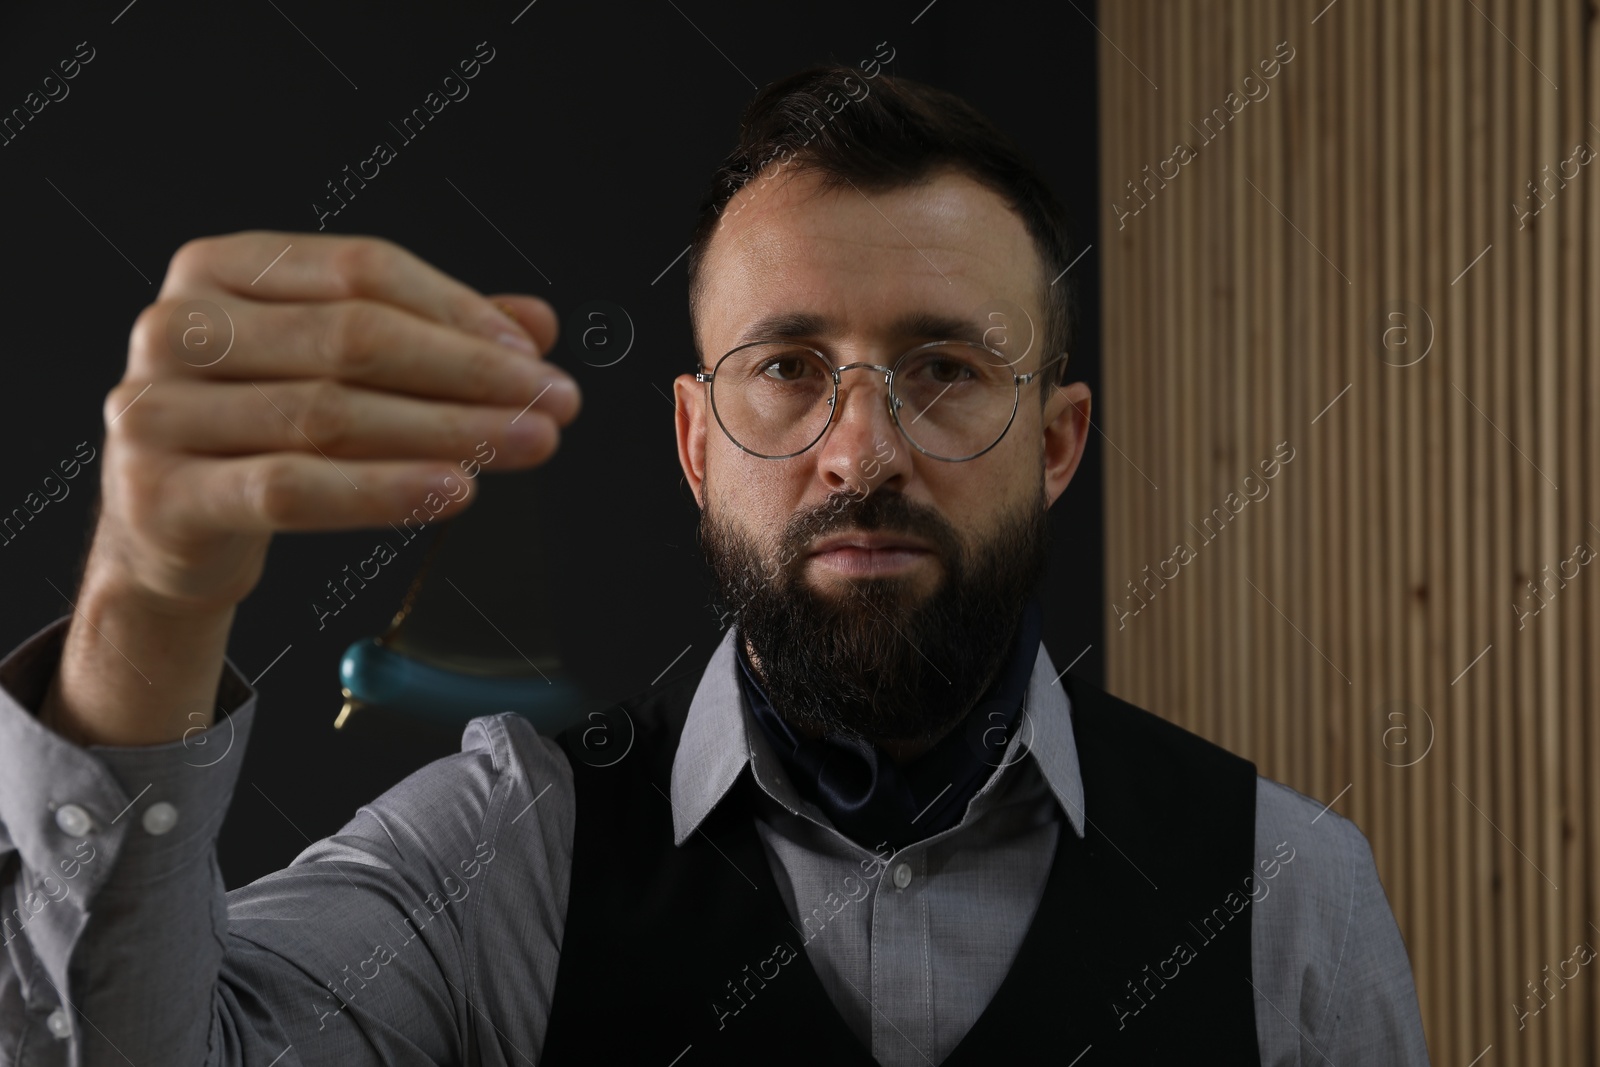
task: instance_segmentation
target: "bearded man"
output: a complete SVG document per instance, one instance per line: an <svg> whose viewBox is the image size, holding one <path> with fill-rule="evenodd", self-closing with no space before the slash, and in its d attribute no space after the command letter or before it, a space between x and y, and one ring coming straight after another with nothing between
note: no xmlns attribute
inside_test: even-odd
<svg viewBox="0 0 1600 1067"><path fill-rule="evenodd" d="M491 441L500 468L543 463L580 402L571 378L541 358L555 340L554 313L533 296L482 296L382 240L250 232L186 244L132 334L127 377L108 397L102 509L76 607L0 662L0 848L7 953L0 957L0 1048L18 1064L800 1064L1427 1063L1410 966L1365 839L1351 823L1256 773L1253 765L1059 670L1040 640L1047 513L1077 471L1090 425L1090 390L1064 375L1073 343L1071 244L1057 200L1012 143L963 100L908 80L824 66L764 89L703 203L689 262L696 366L676 379L676 444L729 627L708 661L552 738L512 712L472 720L459 753L421 768L275 874L225 893L213 853L256 709L256 693L223 654L235 608L257 581L272 533L392 522L456 474L446 463ZM164 331L176 309L192 299L225 300L246 344L207 366L172 358ZM222 708L236 741L198 771L190 758Z"/></svg>

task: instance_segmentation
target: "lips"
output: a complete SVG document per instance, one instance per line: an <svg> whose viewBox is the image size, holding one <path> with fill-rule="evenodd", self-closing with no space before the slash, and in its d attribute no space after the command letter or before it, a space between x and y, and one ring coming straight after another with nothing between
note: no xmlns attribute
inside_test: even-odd
<svg viewBox="0 0 1600 1067"><path fill-rule="evenodd" d="M855 533L838 535L824 539L808 555L818 555L843 549L855 549L874 552L895 550L915 552L932 552L932 547L925 542L912 538L890 534L870 533Z"/></svg>

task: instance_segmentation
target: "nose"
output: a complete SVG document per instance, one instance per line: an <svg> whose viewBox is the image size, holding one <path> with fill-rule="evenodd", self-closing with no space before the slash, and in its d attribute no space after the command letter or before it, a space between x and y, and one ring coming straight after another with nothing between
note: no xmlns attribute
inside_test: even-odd
<svg viewBox="0 0 1600 1067"><path fill-rule="evenodd" d="M910 478L912 467L909 447L897 427L889 408L886 368L874 364L858 363L841 368L841 379L830 424L816 450L819 475L831 491L867 495L888 484L899 491Z"/></svg>

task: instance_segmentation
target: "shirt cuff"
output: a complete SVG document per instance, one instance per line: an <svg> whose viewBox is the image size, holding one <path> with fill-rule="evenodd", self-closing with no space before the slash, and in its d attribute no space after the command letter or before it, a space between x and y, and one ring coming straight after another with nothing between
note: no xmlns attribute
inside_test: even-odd
<svg viewBox="0 0 1600 1067"><path fill-rule="evenodd" d="M253 718L257 693L226 657L215 698L220 714L210 729L194 728L180 741L148 746L78 745L39 723L37 709L58 665L71 615L55 619L0 660L0 853L14 847L45 900L77 895L82 908L108 882L114 866L119 889L158 881L209 853L221 825L236 781Z"/></svg>

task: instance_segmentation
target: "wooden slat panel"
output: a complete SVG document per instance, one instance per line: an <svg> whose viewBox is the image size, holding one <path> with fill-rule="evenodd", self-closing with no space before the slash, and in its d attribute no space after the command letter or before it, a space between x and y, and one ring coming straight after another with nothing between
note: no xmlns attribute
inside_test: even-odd
<svg viewBox="0 0 1600 1067"><path fill-rule="evenodd" d="M1102 41L1102 180L1112 202L1139 214L1103 223L1105 388L1096 420L1118 447L1107 450L1108 679L1113 690L1223 744L1358 823L1368 835L1412 960L1435 1063L1600 1064L1600 978L1553 979L1578 944L1600 945L1600 728L1586 711L1600 701L1600 566L1572 571L1575 548L1600 546L1600 177L1570 163L1577 144L1600 145L1600 31L1582 0L1308 0L1104 0L1098 21L1120 52ZM1295 448L1263 496L1211 527L1281 440ZM1296 51L1263 96L1234 111L1246 75L1284 40ZM1149 194L1139 185L1182 142L1196 154ZM1380 338L1395 325L1428 356L1407 367ZM1195 553L1174 578L1153 578L1180 543Z"/></svg>

